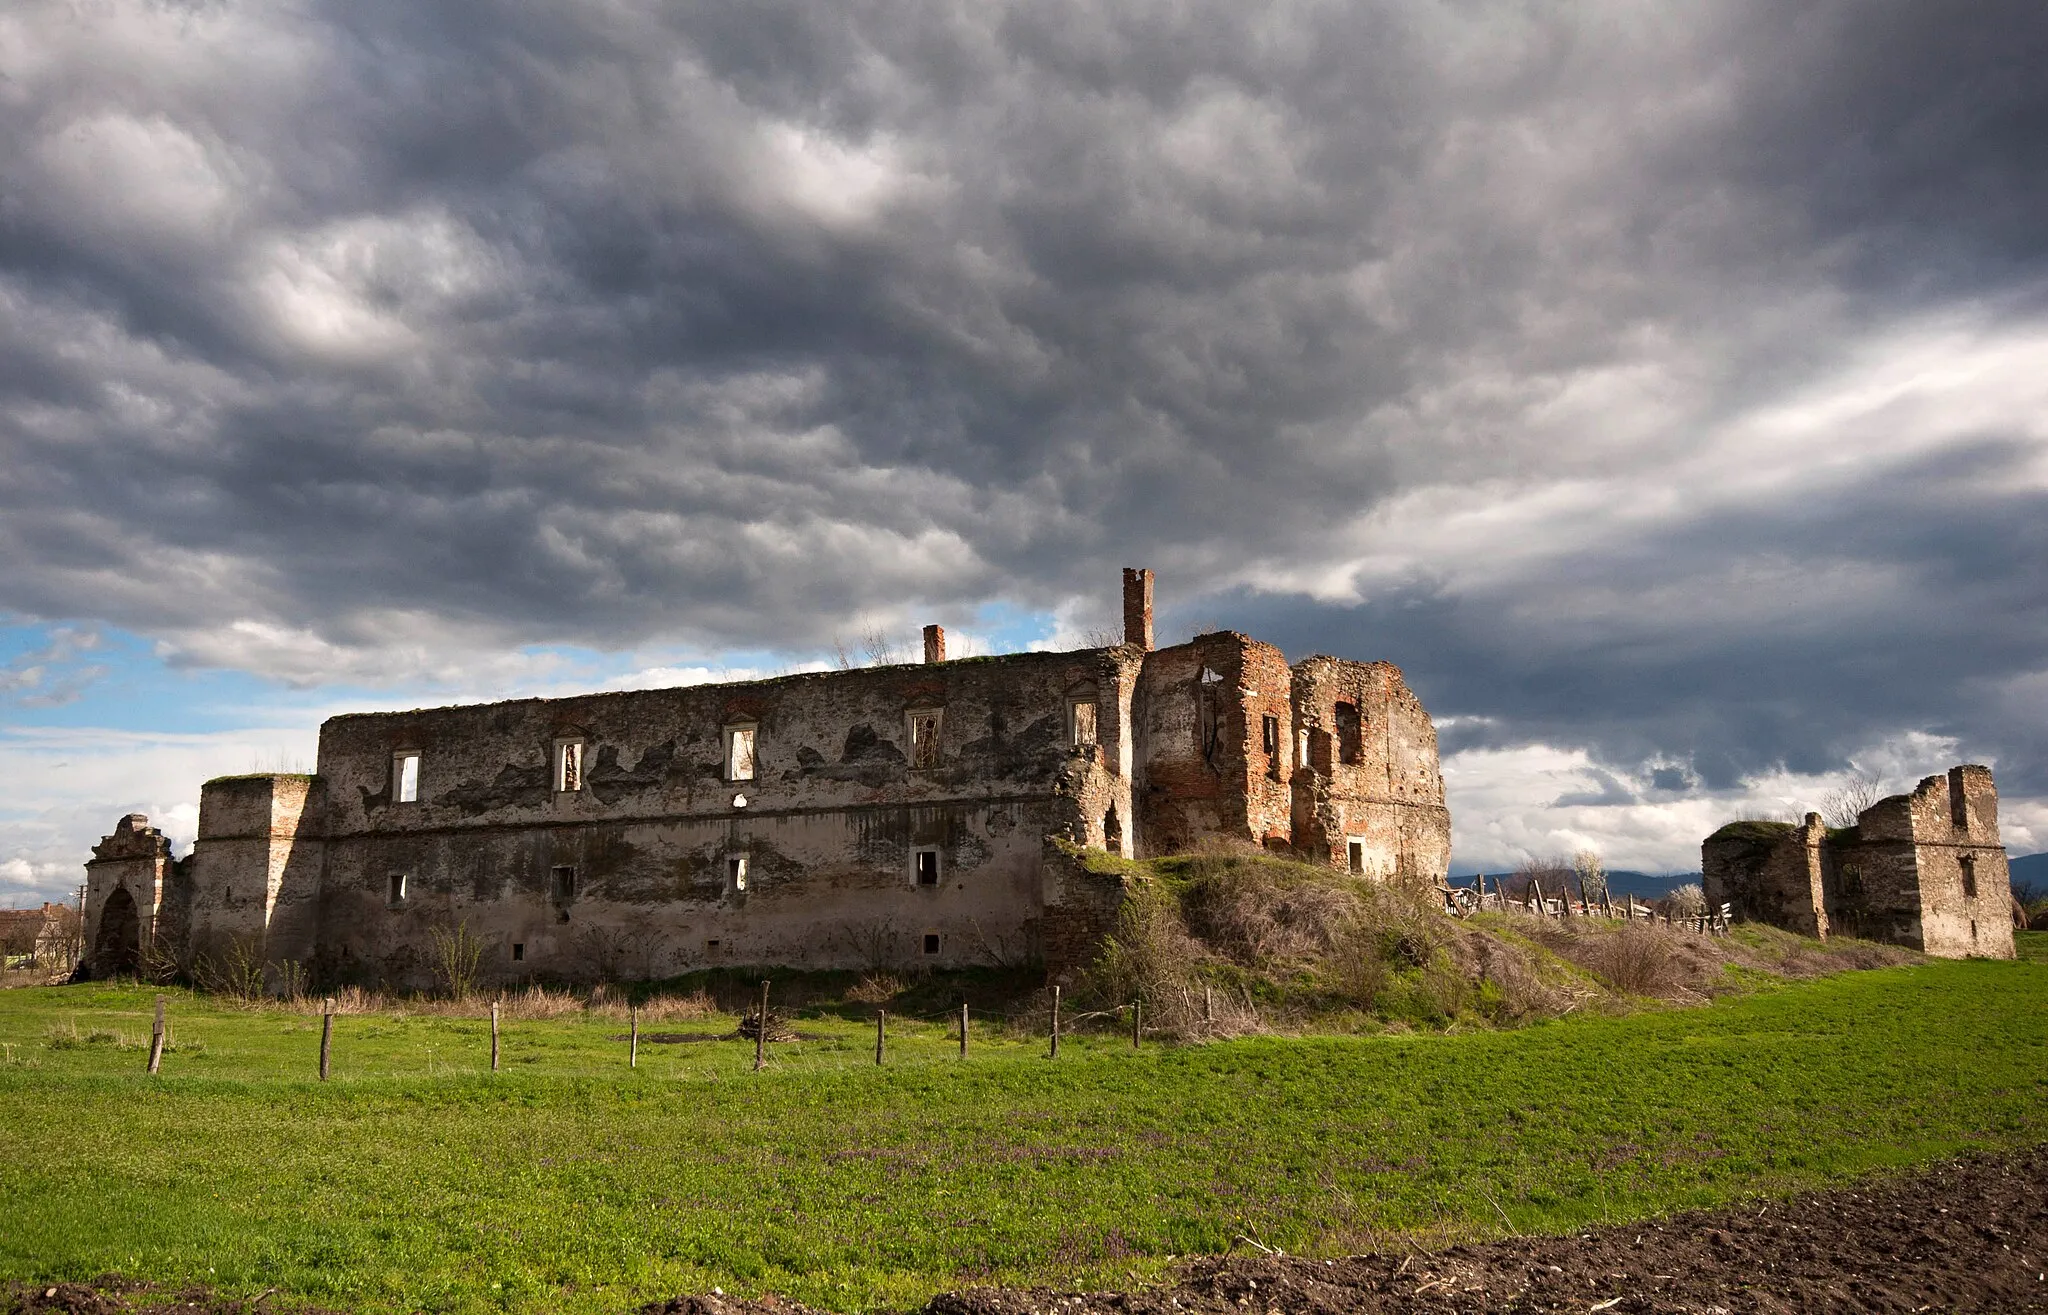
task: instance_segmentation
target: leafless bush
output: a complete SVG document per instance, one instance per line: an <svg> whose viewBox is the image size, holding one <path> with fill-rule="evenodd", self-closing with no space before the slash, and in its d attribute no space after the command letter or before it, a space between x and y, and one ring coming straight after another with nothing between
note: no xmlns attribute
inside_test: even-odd
<svg viewBox="0 0 2048 1315"><path fill-rule="evenodd" d="M451 924L435 926L429 931L432 954L431 968L437 987L448 998L455 1001L465 1000L475 992L483 949L483 941L469 930L465 920Z"/></svg>
<svg viewBox="0 0 2048 1315"><path fill-rule="evenodd" d="M1874 770L1860 770L1850 775L1843 785L1824 793L1819 811L1827 827L1845 829L1858 825L1861 814L1886 796L1882 775Z"/></svg>
<svg viewBox="0 0 2048 1315"><path fill-rule="evenodd" d="M1717 956L1692 952L1708 948L1694 944L1696 939L1666 927L1631 921L1618 927L1558 929L1543 939L1551 949L1595 975L1612 990L1629 995L1677 999L1700 994L1707 976L1720 968Z"/></svg>
<svg viewBox="0 0 2048 1315"><path fill-rule="evenodd" d="M895 966L898 961L896 949L898 939L893 919L876 919L849 923L840 928L839 936L866 970L878 973Z"/></svg>
<svg viewBox="0 0 2048 1315"><path fill-rule="evenodd" d="M205 993L243 1002L252 1002L265 998L265 965L259 938L245 934L218 937L193 957L192 974L196 986Z"/></svg>
<svg viewBox="0 0 2048 1315"><path fill-rule="evenodd" d="M847 993L847 998L858 1003L873 1004L883 1004L901 994L905 988L904 982L892 974L868 972Z"/></svg>
<svg viewBox="0 0 2048 1315"><path fill-rule="evenodd" d="M1540 889L1545 898L1557 898L1562 894L1573 871L1572 860L1560 855L1532 856L1517 864L1508 882L1508 892L1513 898L1528 899L1534 889Z"/></svg>

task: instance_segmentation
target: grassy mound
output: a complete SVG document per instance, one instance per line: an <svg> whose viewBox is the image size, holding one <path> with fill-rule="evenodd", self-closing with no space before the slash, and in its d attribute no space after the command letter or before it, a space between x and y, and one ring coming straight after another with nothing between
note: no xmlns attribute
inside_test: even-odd
<svg viewBox="0 0 2048 1315"><path fill-rule="evenodd" d="M1078 992L1081 1006L1101 1011L1139 1000L1156 1028L1186 1036L1233 1035L1272 1029L1356 1030L1517 1024L1589 1008L1608 1012L1651 1000L1694 1001L1768 981L1914 961L1913 952L1859 941L1815 942L1760 926L1715 939L1660 925L1593 919L1552 920L1506 911L1452 919L1433 894L1361 881L1326 868L1255 855L1200 855L1118 864L1133 890L1115 930Z"/></svg>

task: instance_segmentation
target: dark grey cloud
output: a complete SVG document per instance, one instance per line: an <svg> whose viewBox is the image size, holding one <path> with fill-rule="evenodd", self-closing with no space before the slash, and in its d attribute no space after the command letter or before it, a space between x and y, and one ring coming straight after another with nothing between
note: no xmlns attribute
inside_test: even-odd
<svg viewBox="0 0 2048 1315"><path fill-rule="evenodd" d="M865 614L952 615L991 596L1054 608L1148 561L1186 608L1307 646L1397 656L1451 723L1449 744L1585 744L1613 770L1714 788L1773 764L1820 771L1888 730L1956 735L2048 793L2048 732L2011 707L2043 665L2041 398L2025 383L2048 324L2048 20L2036 4L1593 5L813 5L147 4L26 4L0 20L0 553L0 609L109 621L162 637L185 659L317 680L385 671L398 653L476 653L518 642L804 648Z"/></svg>

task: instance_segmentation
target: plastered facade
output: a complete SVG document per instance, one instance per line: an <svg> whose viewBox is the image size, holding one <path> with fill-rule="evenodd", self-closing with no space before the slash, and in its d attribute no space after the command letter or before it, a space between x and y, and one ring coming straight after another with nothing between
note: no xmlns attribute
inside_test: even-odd
<svg viewBox="0 0 2048 1315"><path fill-rule="evenodd" d="M156 864L157 945L180 965L234 938L307 968L315 981L429 986L445 936L458 927L479 945L481 981L658 977L723 965L855 968L1033 963L1073 955L1074 917L1099 930L1114 891L1083 892L1078 868L1049 860L1048 839L1137 858L1224 840L1306 855L1377 878L1442 879L1450 834L1430 720L1392 666L1317 657L1291 668L1277 648L1226 631L1151 650L1151 572L1126 572L1127 643L1107 648L945 661L943 632L926 632L926 662L748 682L337 717L322 725L316 775L226 778L203 787L199 839L187 859L127 857L147 819L127 819L88 868L93 891ZM1359 726L1335 750L1336 703L1355 709ZM90 966L113 971L111 949Z"/></svg>
<svg viewBox="0 0 2048 1315"><path fill-rule="evenodd" d="M1886 797L1862 812L1854 828L1830 831L1814 813L1799 824L1744 822L1727 825L1703 842L1703 883L1708 904L1731 903L1739 915L1819 938L1839 933L1908 946L1941 957L2014 958L2008 860L1999 838L1996 788L1990 768L1963 764L1921 781L1911 793Z"/></svg>

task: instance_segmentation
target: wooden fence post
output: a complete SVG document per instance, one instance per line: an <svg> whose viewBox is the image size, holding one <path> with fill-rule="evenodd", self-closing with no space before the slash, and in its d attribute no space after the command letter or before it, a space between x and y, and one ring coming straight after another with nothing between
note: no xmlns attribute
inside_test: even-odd
<svg viewBox="0 0 2048 1315"><path fill-rule="evenodd" d="M158 1074L160 1067L165 1041L165 1013L166 1003L164 995L158 994L155 999L155 1005L151 1040L147 1062L147 1072L152 1075Z"/></svg>
<svg viewBox="0 0 2048 1315"><path fill-rule="evenodd" d="M1134 1050L1139 1049L1140 1043L1142 1020L1142 1001L1134 1001L1132 1005L1132 1020L1131 1043Z"/></svg>
<svg viewBox="0 0 2048 1315"><path fill-rule="evenodd" d="M1213 1023L1213 988L1205 982L1204 987L1204 1002L1203 1019L1205 1026Z"/></svg>
<svg viewBox="0 0 2048 1315"><path fill-rule="evenodd" d="M331 1066L331 1044L334 1003L332 998L328 998L324 1001L322 1030L319 1057L319 1079L324 1082L330 1080Z"/></svg>
<svg viewBox="0 0 2048 1315"><path fill-rule="evenodd" d="M637 1019L637 1005L629 1005L629 1069L637 1069L638 1028Z"/></svg>
<svg viewBox="0 0 2048 1315"><path fill-rule="evenodd" d="M960 1006L960 1024L959 1053L961 1058L966 1059L968 1052L969 1014L968 1003L963 999Z"/></svg>
<svg viewBox="0 0 2048 1315"><path fill-rule="evenodd" d="M490 1053L490 1067L493 1072L498 1071L500 1066L500 1000L494 999L491 1004Z"/></svg>
<svg viewBox="0 0 2048 1315"><path fill-rule="evenodd" d="M875 1064L880 1067L884 1062L886 1009L878 1009L876 1020L875 1051Z"/></svg>
<svg viewBox="0 0 2048 1315"><path fill-rule="evenodd" d="M1056 984L1052 989L1052 999L1050 1033L1050 1058L1056 1058L1058 1053L1060 1031L1059 1027L1060 999L1061 988Z"/></svg>
<svg viewBox="0 0 2048 1315"><path fill-rule="evenodd" d="M765 1039L766 1035L769 992L769 979L763 979L761 983L761 995L759 1013L757 1017L757 1040L754 1070L759 1072L765 1065Z"/></svg>

